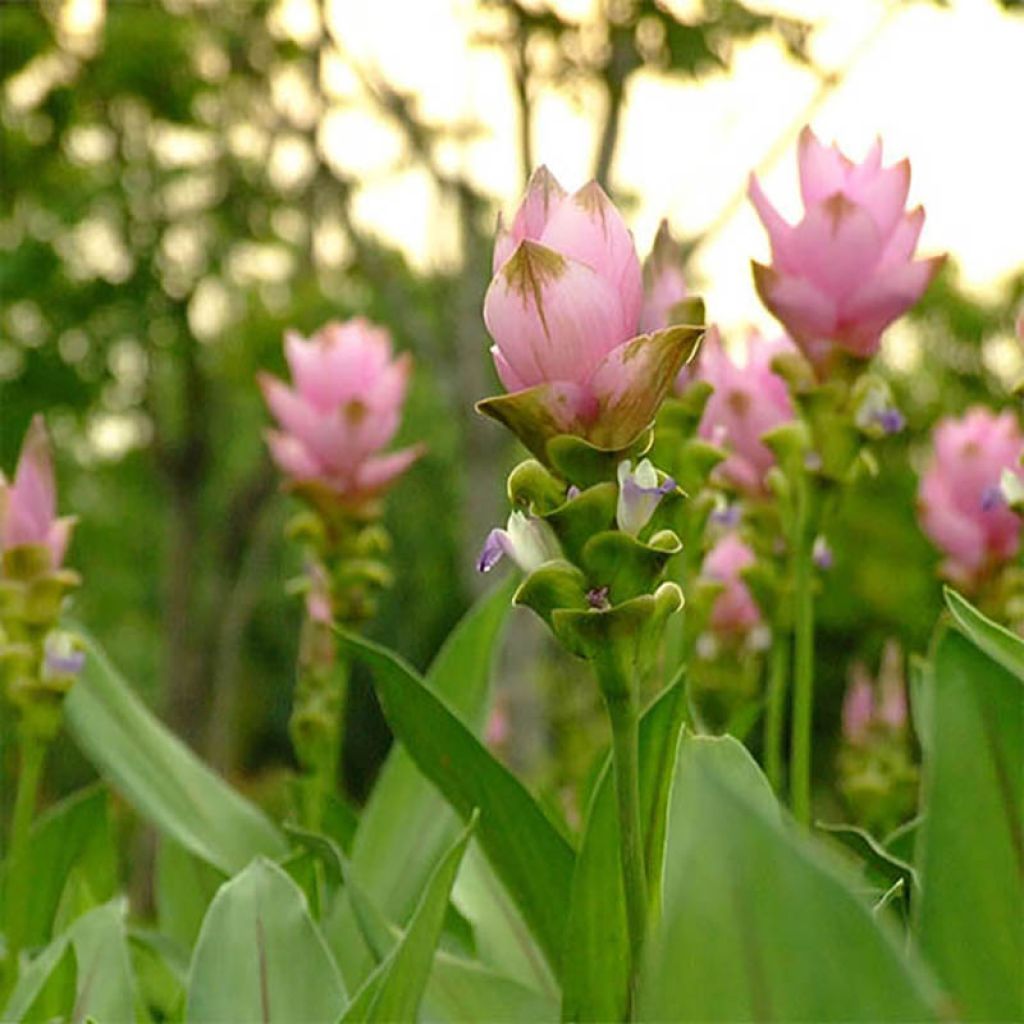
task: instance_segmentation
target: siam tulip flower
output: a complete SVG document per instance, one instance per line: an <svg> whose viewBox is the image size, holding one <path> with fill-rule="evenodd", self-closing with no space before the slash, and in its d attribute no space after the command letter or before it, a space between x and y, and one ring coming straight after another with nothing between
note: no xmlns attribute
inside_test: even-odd
<svg viewBox="0 0 1024 1024"><path fill-rule="evenodd" d="M270 375L262 373L258 379L266 401L281 429L267 432L267 440L273 460L295 488L312 488L334 495L344 506L357 507L379 494L421 455L422 445L382 455L380 451L393 439L399 425L412 363L407 354L393 359L389 332L360 317L343 323L329 323L307 341L295 332L285 333L285 355L292 375L293 387Z"/></svg>
<svg viewBox="0 0 1024 1024"><path fill-rule="evenodd" d="M37 414L32 420L24 439L13 482L7 483L0 473L0 554L24 546L35 546L48 549L52 569L60 569L75 521L74 517L56 518L56 488L51 449L43 418Z"/></svg>
<svg viewBox="0 0 1024 1024"><path fill-rule="evenodd" d="M842 705L842 729L844 740L855 746L863 745L867 740L875 713L874 691L871 679L865 666L858 662L851 670L851 681L847 688Z"/></svg>
<svg viewBox="0 0 1024 1024"><path fill-rule="evenodd" d="M634 471L629 460L624 460L618 464L617 474L619 489L617 502L616 519L619 529L633 536L637 536L650 520L663 497L675 489L677 484L670 478L659 484L657 472L649 459L642 459Z"/></svg>
<svg viewBox="0 0 1024 1024"><path fill-rule="evenodd" d="M533 175L526 196L508 229L500 221L494 252L494 275L484 302L484 320L495 342L491 350L499 378L510 395L485 400L478 408L509 426L544 461L546 441L557 434L574 434L613 451L628 446L651 421L679 369L699 338L700 329L676 327L650 335L637 335L644 298L641 269L632 238L617 210L595 181L569 196L544 167Z"/></svg>
<svg viewBox="0 0 1024 1024"><path fill-rule="evenodd" d="M795 226L786 222L764 194L756 177L751 178L749 194L771 239L772 266L753 263L755 283L763 303L780 320L820 373L826 371L838 349L863 360L877 353L883 329L918 301L946 257L912 260L924 219L923 207L905 211L911 170L907 159L883 169L881 141L877 141L862 164L853 163L834 146L824 147L807 127L800 136L798 156L804 216Z"/></svg>
<svg viewBox="0 0 1024 1024"><path fill-rule="evenodd" d="M1002 481L1004 470L1024 479L1021 463L1024 441L1016 416L1009 410L999 414L978 406L959 419L947 418L939 423L934 434L934 456L920 483L918 495L920 523L926 534L946 556L942 572L960 585L971 585L1000 564L1014 556L1019 546L1020 518L1006 503Z"/></svg>
<svg viewBox="0 0 1024 1024"><path fill-rule="evenodd" d="M681 246L672 236L666 220L661 220L651 251L643 265L643 275L644 296L640 314L639 329L641 333L652 333L664 329L677 321L676 312L681 302L687 298L688 291L682 271L683 256Z"/></svg>
<svg viewBox="0 0 1024 1024"><path fill-rule="evenodd" d="M747 633L761 622L761 612L741 574L747 568L753 565L756 559L753 550L735 533L729 533L720 539L705 557L701 572L704 577L722 584L724 588L715 598L711 613L710 623L713 630L720 633Z"/></svg>
<svg viewBox="0 0 1024 1024"><path fill-rule="evenodd" d="M551 526L542 519L527 515L520 511L515 511L510 514L506 529L496 528L490 531L477 562L477 570L486 574L505 556L510 557L522 571L529 573L546 562L560 558L562 554L560 545Z"/></svg>
<svg viewBox="0 0 1024 1024"><path fill-rule="evenodd" d="M719 476L746 494L757 496L765 494L765 475L775 463L775 456L762 440L764 433L794 418L794 411L785 380L771 369L772 360L790 346L786 339L768 341L755 334L748 339L746 366L737 365L725 351L717 328L710 328L703 347L697 375L715 388L704 408L698 430L700 436L725 449L729 457L715 470Z"/></svg>

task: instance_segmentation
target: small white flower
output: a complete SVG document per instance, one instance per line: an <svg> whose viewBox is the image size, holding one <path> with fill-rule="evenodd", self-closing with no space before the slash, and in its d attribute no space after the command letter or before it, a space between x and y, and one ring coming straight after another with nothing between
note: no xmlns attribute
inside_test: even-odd
<svg viewBox="0 0 1024 1024"><path fill-rule="evenodd" d="M659 485L657 472L649 459L643 459L633 471L630 460L620 462L617 469L619 490L616 514L616 520L620 530L634 537L647 525L664 495L675 489L675 482L669 478Z"/></svg>
<svg viewBox="0 0 1024 1024"><path fill-rule="evenodd" d="M495 528L489 533L477 563L478 572L488 572L506 555L512 559L522 571L529 573L546 562L560 558L562 554L559 542L550 525L542 519L527 515L520 511L513 511L509 518L506 529Z"/></svg>

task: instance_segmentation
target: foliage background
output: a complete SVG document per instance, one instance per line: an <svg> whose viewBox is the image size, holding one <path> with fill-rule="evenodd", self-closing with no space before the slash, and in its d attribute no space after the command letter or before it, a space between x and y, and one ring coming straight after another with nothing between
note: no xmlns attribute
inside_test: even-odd
<svg viewBox="0 0 1024 1024"><path fill-rule="evenodd" d="M566 166L587 168L646 225L651 218L635 186L636 150L623 151L643 120L649 81L683 81L710 97L750 48L771 44L810 77L809 99L749 110L763 126L767 165L789 149L795 127L843 97L858 57L837 66L820 44L830 25L813 4L771 8L722 0L662 5L646 0L551 4L490 0L453 4L475 59L496 62L510 102L486 120L436 116L425 97L394 84L347 33L347 4L173 1L100 4L73 0L0 7L2 122L0 225L0 466L10 469L28 417L43 409L57 441L63 506L81 516L71 560L87 579L74 611L179 733L235 778L268 779L290 758L285 731L299 611L283 585L299 566L281 536L289 512L260 440L266 419L252 378L259 367L281 371L280 333L360 313L390 326L398 347L415 352L418 370L402 436L427 440L430 454L398 485L388 506L398 579L371 633L422 667L475 592L474 555L488 527L503 517L503 477L516 455L495 427L473 415L471 402L495 389L479 310L488 278L493 217L514 198L535 161L565 158L542 130L550 103L566 104L589 129ZM1009 326L1024 294L1021 263L1001 266L982 290L965 291L953 263L909 322L892 331L883 362L910 422L908 432L886 445L882 475L856 494L832 540L838 558L821 597L819 733L832 738L848 661L874 658L888 636L922 650L939 607L934 555L914 524L913 495L929 428L940 414L980 401L1003 405L1022 366ZM507 754L552 793L585 777L598 737L579 726L593 708L578 671L560 662L531 622L517 620L504 677L515 737ZM346 747L346 781L356 798L365 793L388 739L367 687L357 677ZM427 224L409 225L409 241L368 214L368 189L387 177L406 185L400 209L429 208ZM725 141L669 126L684 192L689 161L746 173ZM731 229L732 201L698 223L675 222L691 248L696 286L709 283L700 248ZM497 178L482 181L472 153L514 121L514 155ZM86 770L63 745L51 764L51 794L81 780ZM338 153L369 151L383 130L391 155L377 168L355 170ZM1019 193L991 235L1024 237ZM984 2L994 31L1020 31L1021 15ZM882 4L885 20L922 5L952 19L962 5ZM721 300L710 314L735 327L748 313ZM819 742L820 774L828 778L832 751ZM913 89L916 53L907 51L904 74ZM741 268L754 253L734 246L731 260ZM327 127L339 112L349 119L339 137ZM647 126L664 133L656 104Z"/></svg>

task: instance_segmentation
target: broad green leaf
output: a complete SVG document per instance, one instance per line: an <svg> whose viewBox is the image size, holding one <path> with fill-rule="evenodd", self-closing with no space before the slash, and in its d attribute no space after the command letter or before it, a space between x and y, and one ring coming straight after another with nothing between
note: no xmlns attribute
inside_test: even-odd
<svg viewBox="0 0 1024 1024"><path fill-rule="evenodd" d="M20 977L2 1016L3 1021L49 1020L54 1006L65 1002L73 984L73 1008L68 1018L78 1021L93 1017L102 1022L130 1022L135 1020L136 989L125 930L125 903L119 898L95 908L78 919L34 960ZM68 965L68 953L73 954L74 968Z"/></svg>
<svg viewBox="0 0 1024 1024"><path fill-rule="evenodd" d="M440 698L436 696L410 666L382 647L348 633L340 633L344 645L372 669L376 689L390 725L424 775L431 780L460 815L466 819L477 807L481 813L476 836L501 880L516 903L553 968L557 973L574 863L574 851L516 777L497 761Z"/></svg>
<svg viewBox="0 0 1024 1024"><path fill-rule="evenodd" d="M682 740L670 803L665 862L663 915L650 938L638 996L641 1019L719 1021L920 1021L934 1019L928 982L882 920L874 920L869 906L856 897L841 869L782 820L769 785L746 750L735 739L688 736Z"/></svg>
<svg viewBox="0 0 1024 1024"><path fill-rule="evenodd" d="M1001 625L986 617L955 591L947 587L945 591L946 602L957 623L974 643L978 647L1020 681L1024 683L1024 640Z"/></svg>
<svg viewBox="0 0 1024 1024"><path fill-rule="evenodd" d="M524 919L477 842L473 840L469 847L453 891L452 903L469 923L473 934L475 958L485 965L528 986L542 990L554 996L557 991L557 985L542 952L534 940Z"/></svg>
<svg viewBox="0 0 1024 1024"><path fill-rule="evenodd" d="M288 850L283 837L266 816L208 768L150 712L119 675L92 638L85 637L86 664L65 702L66 723L72 736L103 777L131 803L138 813L198 856L229 875L243 868L255 855L280 856Z"/></svg>
<svg viewBox="0 0 1024 1024"><path fill-rule="evenodd" d="M21 973L0 1018L11 1024L31 1023L69 1018L74 1010L76 989L76 965L74 951L66 935L62 935L39 953Z"/></svg>
<svg viewBox="0 0 1024 1024"><path fill-rule="evenodd" d="M227 880L225 874L190 852L167 835L160 835L155 860L155 896L157 919L160 932L190 950L194 944L209 906L221 885Z"/></svg>
<svg viewBox="0 0 1024 1024"><path fill-rule="evenodd" d="M459 830L458 819L432 785L419 772L406 750L396 743L376 783L358 824L352 851L352 863L364 887L387 915L400 923L407 920L430 873ZM432 664L425 681L428 686L468 728L478 733L486 715L489 685L494 651L511 603L511 580L473 607L449 637Z"/></svg>
<svg viewBox="0 0 1024 1024"><path fill-rule="evenodd" d="M919 829L916 847L922 889L917 924L919 943L956 1002L958 1013L972 1020L1016 1020L1024 1018L1024 930L1020 913L1024 904L1024 823L1022 817L1024 778L1024 691L1016 677L954 630L948 630L938 643L932 672L926 682L930 700L923 789L927 814Z"/></svg>
<svg viewBox="0 0 1024 1024"><path fill-rule="evenodd" d="M117 885L116 853L110 832L107 792L98 785L80 791L45 812L33 825L22 882L31 894L29 901L6 901L8 938L16 937L19 949L42 945L51 939L53 923L61 897L73 869L77 869L85 875L95 902L102 903L113 897ZM24 915L22 920L13 920L17 907ZM4 876L11 870L11 864L4 864Z"/></svg>
<svg viewBox="0 0 1024 1024"><path fill-rule="evenodd" d="M356 998L358 1017L349 1010L344 1019L387 1022L414 1022L428 982L452 887L471 835L476 826L475 814L469 824L435 869L401 939L376 970L367 983L373 990L373 996L366 1007L358 1005L362 1001Z"/></svg>
<svg viewBox="0 0 1024 1024"><path fill-rule="evenodd" d="M576 862L563 961L562 1019L568 1021L624 1020L628 1007L629 940L620 861L618 822L611 757L606 758L590 802L585 830ZM666 806L679 732L682 725L679 702L685 699L684 687L679 682L664 692L644 714L640 724L640 764L641 813L645 826L649 878L660 876Z"/></svg>
<svg viewBox="0 0 1024 1024"><path fill-rule="evenodd" d="M187 978L187 959L182 961L181 952L163 937L155 933L131 931L129 935L133 969L142 1003L151 1018L158 1021L181 1020L184 1013Z"/></svg>
<svg viewBox="0 0 1024 1024"><path fill-rule="evenodd" d="M470 961L440 952L436 956L425 996L422 1016L425 1021L441 1020L455 1022L520 1022L524 1024L541 1024L558 1020L558 1004L552 995L542 994L518 982Z"/></svg>
<svg viewBox="0 0 1024 1024"><path fill-rule="evenodd" d="M839 844L855 856L864 869L867 883L887 891L899 881L903 882L902 891L908 901L918 884L916 873L910 863L897 856L865 830L847 824L816 822L816 828L832 838Z"/></svg>
<svg viewBox="0 0 1024 1024"><path fill-rule="evenodd" d="M278 865L259 857L240 874L223 885L212 902L199 935L190 968L186 1019L191 1022L259 1021L305 1024L321 1021L335 1024L346 1003L344 985L325 943L310 916L303 893Z"/></svg>
<svg viewBox="0 0 1024 1024"><path fill-rule="evenodd" d="M413 910L429 875L460 829L460 820L431 782L424 778L400 741L394 744L360 817L351 851L352 868L366 892L389 919L405 925ZM475 604L457 625L435 657L425 681L469 728L478 733L486 716L494 651L509 611L515 580L509 579ZM374 962L362 942L352 912L343 899L331 909L325 928L347 982L352 987L362 983Z"/></svg>

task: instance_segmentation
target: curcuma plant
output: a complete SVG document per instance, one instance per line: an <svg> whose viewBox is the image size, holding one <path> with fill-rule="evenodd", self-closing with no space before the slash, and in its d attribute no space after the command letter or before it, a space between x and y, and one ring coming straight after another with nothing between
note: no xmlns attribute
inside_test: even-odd
<svg viewBox="0 0 1024 1024"><path fill-rule="evenodd" d="M756 270L759 289L793 340L749 339L745 355L727 347L684 285L678 248L663 228L644 268L618 210L596 183L569 194L542 168L508 227L500 223L484 315L503 392L477 407L510 430L527 451L508 476L509 520L485 537L477 568L489 573L504 559L513 569L458 623L424 675L361 633L392 575L381 517L390 484L418 457L419 447L382 455L399 426L410 367L382 330L358 319L284 342L292 384L265 376L260 385L277 426L266 438L289 493L302 503L287 531L305 560L294 589L305 606L290 727L299 771L280 821L215 773L161 724L66 609L78 577L63 566L71 522L58 518L54 472L42 420L33 421L12 484L0 483L0 672L22 759L0 879L0 1016L5 1021L353 1022L358 1021L1007 1021L1024 1019L1024 641L1000 622L1020 623L1019 511L1024 445L1014 413L976 413L941 426L921 486L922 527L948 558L942 570L984 610L951 589L926 656L912 659L906 688L901 651L889 647L877 683L859 664L844 704L838 783L855 821L842 821L811 789L814 598L834 556L826 539L831 516L860 477L880 471L874 449L901 425L885 383L868 365L883 328L918 298L936 265L911 261L922 214L904 214L909 166L881 169L879 150L858 166L805 133L800 153L806 219L791 229L753 186L755 202L772 235L774 266ZM607 714L608 750L598 756L578 825L541 800L487 745L493 670L511 606L530 608L569 657L587 663ZM366 667L396 741L364 806L356 811L337 791L338 759L348 673L355 661ZM45 751L64 735L94 764L101 781L36 815L37 785ZM130 902L121 887L120 841L129 809L158 834L152 900Z"/></svg>

